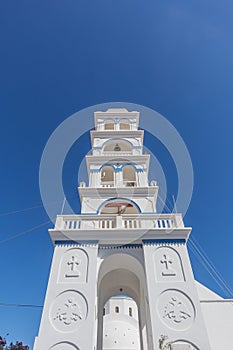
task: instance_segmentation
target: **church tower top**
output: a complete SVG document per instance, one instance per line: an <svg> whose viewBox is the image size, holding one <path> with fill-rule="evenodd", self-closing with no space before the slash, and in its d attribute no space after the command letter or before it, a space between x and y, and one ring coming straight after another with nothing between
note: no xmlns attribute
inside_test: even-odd
<svg viewBox="0 0 233 350"><path fill-rule="evenodd" d="M183 222L181 214L158 214L156 206L159 189L155 180L149 181L148 177L150 161L150 155L143 152L143 143L144 131L138 128L139 122L139 111L129 111L124 108L113 108L106 111L98 111L94 112L95 128L90 131L92 148L86 157L86 161L88 177L88 183L80 182L78 189L81 205L81 215L61 215L57 217L57 221L54 229L49 231L53 242L67 239L67 235L79 241L88 240L88 231L91 238L97 240L101 243L119 243L134 242L141 243L143 239L162 239L166 237L173 239L187 239L191 228L185 228Z"/></svg>
<svg viewBox="0 0 233 350"><path fill-rule="evenodd" d="M94 113L95 125L95 129L98 130L102 130L101 126L104 124L107 124L107 122L115 122L117 125L117 122L121 122L125 121L126 124L128 123L132 126L133 124L133 130L137 130L139 123L139 112L135 111L128 111L127 109L123 108L111 108L104 112L102 111L98 111ZM122 129L128 125L123 125L121 125Z"/></svg>

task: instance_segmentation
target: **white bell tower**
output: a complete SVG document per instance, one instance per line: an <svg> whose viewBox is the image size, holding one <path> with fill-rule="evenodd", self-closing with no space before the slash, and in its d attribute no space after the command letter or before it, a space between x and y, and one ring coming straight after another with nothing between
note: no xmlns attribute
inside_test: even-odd
<svg viewBox="0 0 233 350"><path fill-rule="evenodd" d="M55 248L39 333L35 341L34 350L103 350L103 326L104 306L112 296L127 295L137 303L140 341L140 350L164 350L166 341L173 350L210 350L209 342L200 306L186 245L191 229L184 226L181 214L161 214L156 212L156 206L158 187L154 180L148 185L149 154L143 154L143 130L138 129L139 119L139 112L129 112L125 109L110 109L105 112L95 112L95 130L91 131L92 153L86 156L89 184L81 183L78 189L81 202L81 215L58 215L54 229L48 230ZM139 348L132 344L126 349L135 350Z"/></svg>

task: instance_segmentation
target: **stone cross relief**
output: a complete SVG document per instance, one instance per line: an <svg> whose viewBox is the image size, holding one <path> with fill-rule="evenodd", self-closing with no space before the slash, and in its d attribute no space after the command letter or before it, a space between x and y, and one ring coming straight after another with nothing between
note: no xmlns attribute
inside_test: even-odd
<svg viewBox="0 0 233 350"><path fill-rule="evenodd" d="M163 254L163 258L164 259L160 260L161 264L163 264L164 268L164 271L162 271L162 276L176 276L176 274L175 270L171 268L171 265L173 262L169 257L167 254Z"/></svg>
<svg viewBox="0 0 233 350"><path fill-rule="evenodd" d="M79 269L78 271L79 264L80 266L81 260L76 256L72 256L68 262L67 263L67 264L69 268L69 273L66 273L65 277L80 277L80 274L81 276Z"/></svg>

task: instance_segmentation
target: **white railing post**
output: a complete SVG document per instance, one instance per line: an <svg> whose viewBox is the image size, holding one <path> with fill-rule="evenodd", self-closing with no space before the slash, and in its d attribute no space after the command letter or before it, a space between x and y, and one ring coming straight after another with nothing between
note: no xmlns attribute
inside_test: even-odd
<svg viewBox="0 0 233 350"><path fill-rule="evenodd" d="M175 226L178 228L182 228L184 227L183 218L182 220L182 215L180 214L175 214Z"/></svg>
<svg viewBox="0 0 233 350"><path fill-rule="evenodd" d="M57 216L56 221L55 228L59 230L65 229L64 228L64 223L63 216Z"/></svg>
<svg viewBox="0 0 233 350"><path fill-rule="evenodd" d="M116 228L123 228L123 221L122 216L118 215L116 217Z"/></svg>

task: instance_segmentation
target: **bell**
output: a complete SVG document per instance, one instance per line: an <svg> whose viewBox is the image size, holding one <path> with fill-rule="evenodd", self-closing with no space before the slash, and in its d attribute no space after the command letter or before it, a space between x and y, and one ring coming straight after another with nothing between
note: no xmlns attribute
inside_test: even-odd
<svg viewBox="0 0 233 350"><path fill-rule="evenodd" d="M117 143L114 148L114 151L121 151L121 149L118 143Z"/></svg>

